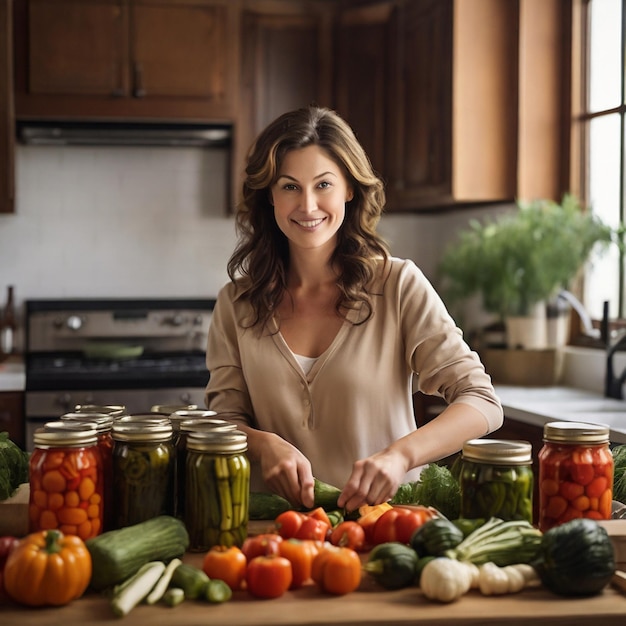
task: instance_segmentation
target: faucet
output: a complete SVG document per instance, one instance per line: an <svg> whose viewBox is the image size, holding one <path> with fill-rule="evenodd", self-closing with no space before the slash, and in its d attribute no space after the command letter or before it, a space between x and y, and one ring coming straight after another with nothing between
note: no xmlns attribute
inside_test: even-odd
<svg viewBox="0 0 626 626"><path fill-rule="evenodd" d="M614 373L613 358L616 351L626 344L626 331L622 331L617 335L617 339L611 344L611 334L608 328L608 302L604 302L603 318L601 325L601 334L607 348L606 357L605 392L605 397L623 400L623 386L626 381L626 369L625 367L620 376L616 377Z"/></svg>

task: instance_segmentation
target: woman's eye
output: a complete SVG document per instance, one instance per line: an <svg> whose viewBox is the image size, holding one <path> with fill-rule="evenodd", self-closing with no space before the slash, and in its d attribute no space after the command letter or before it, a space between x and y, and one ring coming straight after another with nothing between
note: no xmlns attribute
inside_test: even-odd
<svg viewBox="0 0 626 626"><path fill-rule="evenodd" d="M294 190L297 188L296 185L289 183L285 185L284 185L283 189L288 190Z"/></svg>
<svg viewBox="0 0 626 626"><path fill-rule="evenodd" d="M331 183L327 181L323 181L319 183L319 187L323 189L329 188L331 185Z"/></svg>

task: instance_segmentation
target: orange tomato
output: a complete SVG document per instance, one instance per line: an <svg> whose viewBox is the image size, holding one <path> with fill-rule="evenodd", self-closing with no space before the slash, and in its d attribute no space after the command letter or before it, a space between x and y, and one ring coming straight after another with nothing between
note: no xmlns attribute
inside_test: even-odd
<svg viewBox="0 0 626 626"><path fill-rule="evenodd" d="M248 565L246 572L246 577L247 589L250 594L260 598L270 599L279 597L285 593L289 588L292 582L292 566L289 560L279 555L269 555L267 556L259 556L252 559Z"/></svg>
<svg viewBox="0 0 626 626"><path fill-rule="evenodd" d="M337 525L331 532L330 541L334 546L347 547L356 551L360 551L364 550L365 544L365 529L355 521L344 521Z"/></svg>
<svg viewBox="0 0 626 626"><path fill-rule="evenodd" d="M290 561L292 568L292 581L289 589L298 589L311 578L312 563L319 550L318 543L311 540L288 539L283 541L279 545L279 555Z"/></svg>
<svg viewBox="0 0 626 626"><path fill-rule="evenodd" d="M384 513L376 522L373 532L373 543L376 545L389 542L397 541L408 545L413 533L427 521L435 517L435 513L429 507L419 506L406 507L402 506L394 506L392 509Z"/></svg>
<svg viewBox="0 0 626 626"><path fill-rule="evenodd" d="M202 568L209 578L213 578L222 580L233 590L239 589L246 575L247 560L241 549L236 546L214 546L204 555Z"/></svg>
<svg viewBox="0 0 626 626"><path fill-rule="evenodd" d="M357 553L349 548L330 545L323 547L313 561L311 575L315 582L322 591L337 595L344 595L357 589L360 585L362 568L361 561Z"/></svg>
<svg viewBox="0 0 626 626"><path fill-rule="evenodd" d="M332 528L332 524L326 512L323 507L318 507L306 513L306 514L314 518L322 521L327 524L329 528Z"/></svg>

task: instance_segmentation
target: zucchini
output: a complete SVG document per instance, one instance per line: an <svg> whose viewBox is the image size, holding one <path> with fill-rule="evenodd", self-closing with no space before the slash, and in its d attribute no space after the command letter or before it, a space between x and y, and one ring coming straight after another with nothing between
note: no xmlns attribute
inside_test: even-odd
<svg viewBox="0 0 626 626"><path fill-rule="evenodd" d="M321 507L326 511L333 511L339 509L337 502L342 490L316 478L314 480L314 508Z"/></svg>
<svg viewBox="0 0 626 626"><path fill-rule="evenodd" d="M152 561L162 561L166 563L175 558L180 558L189 547L189 537L183 521L170 516L159 516L146 521L120 529L106 532L85 542L92 558L92 575L90 584L93 589L99 591L117 584L127 579L138 571L142 565Z"/></svg>
<svg viewBox="0 0 626 626"><path fill-rule="evenodd" d="M251 492L249 499L249 520L273 520L280 514L293 508L289 501L277 494L261 492Z"/></svg>
<svg viewBox="0 0 626 626"><path fill-rule="evenodd" d="M165 564L160 561L154 561L143 565L136 573L115 590L111 599L111 607L116 617L125 617L136 606L147 597L163 574L166 568Z"/></svg>
<svg viewBox="0 0 626 626"><path fill-rule="evenodd" d="M415 583L418 558L417 553L407 545L399 542L387 542L375 546L370 553L367 561L363 568L377 583L387 589L398 589L410 586Z"/></svg>
<svg viewBox="0 0 626 626"><path fill-rule="evenodd" d="M204 590L204 596L207 601L211 603L222 603L228 601L232 596L232 591L229 585L224 581L220 579L211 579Z"/></svg>
<svg viewBox="0 0 626 626"><path fill-rule="evenodd" d="M197 599L202 597L210 580L207 574L203 571L193 566L183 563L174 570L170 583L172 587L177 587L183 589L186 599Z"/></svg>

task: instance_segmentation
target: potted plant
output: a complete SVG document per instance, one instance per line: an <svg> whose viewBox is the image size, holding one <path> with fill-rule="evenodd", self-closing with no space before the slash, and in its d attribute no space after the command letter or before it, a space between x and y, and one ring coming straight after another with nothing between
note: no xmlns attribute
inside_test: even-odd
<svg viewBox="0 0 626 626"><path fill-rule="evenodd" d="M480 295L484 310L495 315L506 324L508 347L545 348L545 304L554 299L562 289L569 289L573 280L590 257L595 248L605 248L613 239L614 231L589 211L584 211L575 196L566 194L560 203L545 199L517 203L518 211L480 221L472 220L466 230L460 232L457 239L445 250L438 268L442 279L442 295L451 304L475 295ZM540 329L539 336L526 342L518 337L512 337L517 321L531 318L539 321L534 326Z"/></svg>

